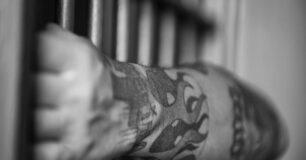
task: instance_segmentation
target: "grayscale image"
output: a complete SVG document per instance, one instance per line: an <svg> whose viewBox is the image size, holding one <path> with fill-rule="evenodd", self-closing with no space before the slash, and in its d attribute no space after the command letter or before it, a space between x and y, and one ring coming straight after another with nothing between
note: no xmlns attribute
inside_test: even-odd
<svg viewBox="0 0 306 160"><path fill-rule="evenodd" d="M304 160L306 156L306 124L304 119L306 111L306 71L306 1L300 0L0 0L0 160Z"/></svg>

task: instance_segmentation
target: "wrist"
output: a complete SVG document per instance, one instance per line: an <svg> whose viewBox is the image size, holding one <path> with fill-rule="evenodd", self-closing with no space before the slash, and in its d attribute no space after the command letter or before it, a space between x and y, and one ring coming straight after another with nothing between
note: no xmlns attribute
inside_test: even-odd
<svg viewBox="0 0 306 160"><path fill-rule="evenodd" d="M152 94L146 73L147 68L139 65L114 61L111 61L111 68L112 86L114 94L114 99L119 100L126 102L129 106L130 113L128 120L128 127L137 129L137 140L135 141L140 141L150 134L152 132L158 121L162 106L157 102Z"/></svg>

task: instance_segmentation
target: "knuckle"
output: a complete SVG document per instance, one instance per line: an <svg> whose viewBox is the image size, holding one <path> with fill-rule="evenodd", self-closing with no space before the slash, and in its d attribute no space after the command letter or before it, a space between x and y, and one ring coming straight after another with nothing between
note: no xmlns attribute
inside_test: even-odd
<svg viewBox="0 0 306 160"><path fill-rule="evenodd" d="M77 105L77 106L81 105L84 106L88 106L90 103L92 96L92 90L90 86L88 85L81 85L81 86L73 88L69 93L68 97L67 97L72 103L72 105Z"/></svg>
<svg viewBox="0 0 306 160"><path fill-rule="evenodd" d="M94 46L92 46L89 42L85 41L82 40L82 41L77 44L77 46L80 46L76 48L77 50L79 60L83 62L85 65L89 65L93 63L95 59L95 50Z"/></svg>

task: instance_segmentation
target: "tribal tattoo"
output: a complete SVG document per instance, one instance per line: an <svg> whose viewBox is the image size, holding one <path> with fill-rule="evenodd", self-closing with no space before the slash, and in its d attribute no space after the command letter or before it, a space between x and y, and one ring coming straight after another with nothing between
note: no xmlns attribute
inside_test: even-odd
<svg viewBox="0 0 306 160"><path fill-rule="evenodd" d="M196 156L191 152L202 146L208 135L208 106L206 100L206 95L201 91L200 87L194 79L185 72L172 71L177 75L171 78L164 69L151 68L141 67L131 64L116 62L113 65L112 75L115 98L126 101L130 106L129 126L138 128L137 140L131 152L136 153L146 148L152 155L144 159L171 159L178 158L182 160L189 159L193 160ZM146 137L155 130L158 137L153 140L147 141Z"/></svg>
<svg viewBox="0 0 306 160"><path fill-rule="evenodd" d="M281 126L279 118L276 112L270 102L264 97L255 92L247 86L237 81L237 87L229 87L229 94L232 100L233 106L234 117L233 124L233 143L231 147L230 153L233 160L238 160L242 159L255 160L259 159L266 160L273 160L277 158L284 149L284 145L280 144L283 142L282 131L280 127Z"/></svg>
<svg viewBox="0 0 306 160"><path fill-rule="evenodd" d="M142 139L148 135L150 130L152 130L153 125L153 121L157 115L156 104L150 90L149 84L147 82L145 75L141 75L136 69L133 65L119 62L115 62L113 65L114 69L112 73L113 86L115 99L123 100L129 104L130 110L130 114L128 122L129 127L138 129L138 136L136 142Z"/></svg>
<svg viewBox="0 0 306 160"><path fill-rule="evenodd" d="M245 130L243 121L244 121L243 111L244 109L244 100L242 95L237 88L233 87L229 87L229 94L232 100L233 108L233 112L234 118L232 126L233 128L233 143L230 149L230 153L232 160L240 160L242 155L244 151L245 143L245 137L244 139L245 134Z"/></svg>

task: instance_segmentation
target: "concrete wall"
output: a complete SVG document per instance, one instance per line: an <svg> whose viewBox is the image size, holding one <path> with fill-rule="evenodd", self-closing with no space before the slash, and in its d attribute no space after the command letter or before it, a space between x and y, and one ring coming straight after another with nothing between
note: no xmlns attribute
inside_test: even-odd
<svg viewBox="0 0 306 160"><path fill-rule="evenodd" d="M238 37L237 67L236 72L244 79L256 85L268 94L276 104L288 125L290 137L290 147L283 160L303 160L306 156L306 123L305 119L306 109L306 20L306 1L302 0L242 0L242 8L240 20L240 29Z"/></svg>

